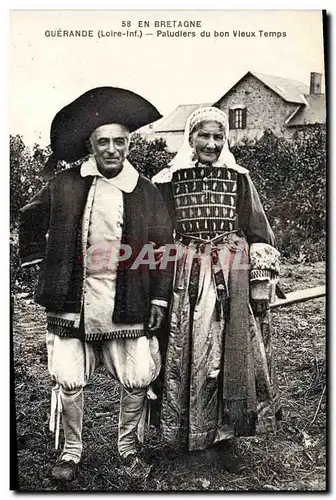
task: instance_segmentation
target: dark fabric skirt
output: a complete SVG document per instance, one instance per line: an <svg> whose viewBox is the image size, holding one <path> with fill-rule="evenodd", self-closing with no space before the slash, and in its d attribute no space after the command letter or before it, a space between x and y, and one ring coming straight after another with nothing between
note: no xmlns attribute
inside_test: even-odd
<svg viewBox="0 0 336 500"><path fill-rule="evenodd" d="M187 447L191 450L203 449L218 441L238 435L253 435L257 432L275 430L276 416L280 414L280 406L272 348L272 332L269 312L256 319L249 304L249 290L248 271L237 270L236 249L243 239L233 234L225 239L223 259L214 267L221 266L228 291L230 307L219 307L218 293L212 255L203 255L201 259L199 250L191 244L184 247L176 266L170 314L167 345L163 347L165 360L164 365L160 423L163 440L170 446L176 448L180 446ZM237 388L237 402L243 400L249 416L249 424L242 433L227 415L228 403L235 403L236 394L232 395L232 386ZM238 385L241 378L242 388Z"/></svg>

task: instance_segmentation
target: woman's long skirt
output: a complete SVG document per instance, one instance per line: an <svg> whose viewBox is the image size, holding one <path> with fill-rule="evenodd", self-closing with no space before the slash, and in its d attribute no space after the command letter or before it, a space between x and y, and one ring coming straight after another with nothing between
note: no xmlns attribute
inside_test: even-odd
<svg viewBox="0 0 336 500"><path fill-rule="evenodd" d="M170 446L176 448L180 446L187 447L191 450L203 449L218 441L235 436L235 429L223 417L223 393L225 393L223 370L224 351L226 346L225 333L228 317L224 314L218 316L218 304L211 254L200 256L199 251L193 245L185 246L179 243L182 257L178 260L175 272L173 296L170 313L169 333L164 373L164 382L161 411L161 429L163 440ZM246 328L247 350L252 353L247 368L249 380L249 398L256 403L257 423L253 432L275 430L276 417L281 413L272 350L272 336L269 312L258 318L254 317L251 307L247 303L248 311ZM233 246L229 244L226 248L226 257L222 267L228 283L230 271L228 264L234 262L234 256L229 254Z"/></svg>

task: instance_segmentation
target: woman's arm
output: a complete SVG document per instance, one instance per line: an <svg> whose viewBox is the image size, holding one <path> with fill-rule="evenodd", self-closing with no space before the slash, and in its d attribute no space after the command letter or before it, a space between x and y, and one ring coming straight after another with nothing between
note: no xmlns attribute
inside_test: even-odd
<svg viewBox="0 0 336 500"><path fill-rule="evenodd" d="M275 238L261 203L260 198L254 185L248 174L240 176L238 186L238 199L237 210L239 221L239 226L244 232L250 246L250 266L251 300L254 301L268 302L269 298L274 295L273 291L275 287L280 270L279 265L279 253L275 247Z"/></svg>

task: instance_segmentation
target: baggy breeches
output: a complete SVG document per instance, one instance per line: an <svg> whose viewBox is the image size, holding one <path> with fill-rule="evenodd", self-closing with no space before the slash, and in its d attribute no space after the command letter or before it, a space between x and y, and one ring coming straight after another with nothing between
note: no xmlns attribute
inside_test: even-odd
<svg viewBox="0 0 336 500"><path fill-rule="evenodd" d="M99 364L103 363L109 374L122 385L120 406L119 425L118 449L121 456L126 456L131 452L135 451L137 440L138 425L143 415L147 389L158 375L161 367L161 360L157 338L148 339L144 336L136 338L105 340L99 344L86 342L73 338L63 338L48 332L46 336L48 355L48 370L56 384L57 396L60 402L62 419L65 441L61 458L65 460L73 460L78 464L82 451L82 427L84 403L83 389Z"/></svg>

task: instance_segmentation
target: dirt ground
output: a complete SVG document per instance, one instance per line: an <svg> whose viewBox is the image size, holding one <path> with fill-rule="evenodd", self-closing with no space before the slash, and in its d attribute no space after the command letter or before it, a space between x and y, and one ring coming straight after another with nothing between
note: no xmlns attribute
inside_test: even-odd
<svg viewBox="0 0 336 500"><path fill-rule="evenodd" d="M118 460L116 447L119 401L119 387L100 368L86 387L85 398L86 402L83 433L84 449L81 467L75 480L67 486L67 491L247 491L326 491L326 404L325 299L321 298L285 308L276 309L272 314L274 329L274 342L283 408L283 418L275 434L234 440L225 445L215 446L201 452L184 453L167 451L160 441L158 429L151 425L147 443L154 465L151 475L146 484L134 486L126 476ZM24 294L18 294L15 299L13 322L14 376L17 438L17 460L20 491L59 491L59 487L50 481L50 470L57 457L52 436L49 430L50 394L52 383L48 375L45 341L45 316L43 310ZM287 292L325 284L325 267L324 263L283 266L280 286ZM241 470L235 469L234 463L239 460Z"/></svg>

